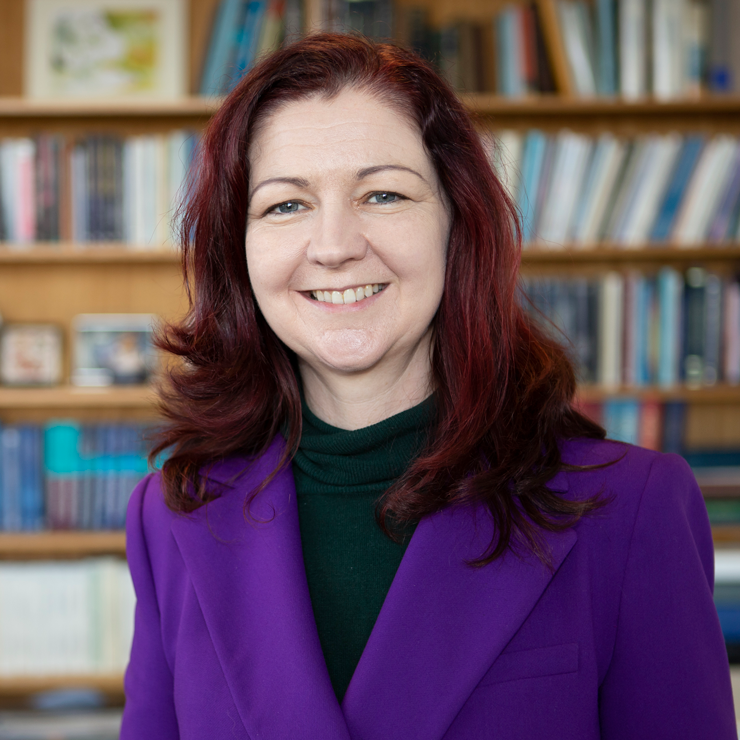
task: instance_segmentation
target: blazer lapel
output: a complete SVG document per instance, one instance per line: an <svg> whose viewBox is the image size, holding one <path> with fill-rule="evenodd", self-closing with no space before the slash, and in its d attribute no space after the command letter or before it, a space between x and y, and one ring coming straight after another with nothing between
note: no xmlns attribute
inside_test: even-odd
<svg viewBox="0 0 740 740"><path fill-rule="evenodd" d="M221 666L249 738L281 739L292 737L321 740L350 740L349 732L330 683L315 624L303 564L295 491L291 471L282 471L254 501L250 510L259 523L244 520L243 503L251 487L273 469L281 449L277 441L249 472L234 481L239 472L249 465L248 460L232 460L214 468L208 477L224 484L224 495L188 516L176 520L171 527L187 568Z"/></svg>
<svg viewBox="0 0 740 740"><path fill-rule="evenodd" d="M493 530L488 512L480 508L445 510L422 521L416 529L345 696L342 706L353 740L386 740L393 737L423 738L429 740L441 738L479 681L524 621L577 539L572 529L559 533L546 533L545 538L552 555L552 573L532 555L518 557L509 552L490 565L475 569L464 564L482 553ZM549 486L559 491L567 487L566 476L558 475Z"/></svg>

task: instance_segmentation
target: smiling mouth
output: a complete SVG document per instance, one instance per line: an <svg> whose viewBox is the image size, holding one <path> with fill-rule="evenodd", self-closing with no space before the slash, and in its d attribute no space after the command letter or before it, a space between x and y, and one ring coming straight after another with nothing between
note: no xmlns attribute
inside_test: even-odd
<svg viewBox="0 0 740 740"><path fill-rule="evenodd" d="M386 286L386 284L370 284L353 288L349 288L343 291L321 290L310 291L310 297L314 300L321 302L325 302L339 305L355 303L370 297L374 294L382 291Z"/></svg>

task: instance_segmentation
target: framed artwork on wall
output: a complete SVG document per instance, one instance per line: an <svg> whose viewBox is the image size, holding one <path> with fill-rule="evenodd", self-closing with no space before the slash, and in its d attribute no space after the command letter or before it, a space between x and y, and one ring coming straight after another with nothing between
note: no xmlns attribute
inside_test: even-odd
<svg viewBox="0 0 740 740"><path fill-rule="evenodd" d="M186 0L26 0L25 78L25 92L28 97L48 99L172 99L185 95L187 70L186 47Z"/></svg>

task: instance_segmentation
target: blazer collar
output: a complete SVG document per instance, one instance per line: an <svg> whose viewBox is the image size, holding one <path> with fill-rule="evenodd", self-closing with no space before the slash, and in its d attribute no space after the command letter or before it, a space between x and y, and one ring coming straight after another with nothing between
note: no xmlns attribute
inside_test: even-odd
<svg viewBox="0 0 740 740"><path fill-rule="evenodd" d="M243 508L246 494L275 467L283 445L276 441L262 458L254 464L245 459L230 459L209 471L209 478L225 486L221 496L195 512L172 522L172 531L185 562L215 650L249 738L279 739L297 737L333 740L350 740L348 729L330 682L314 620L303 563L295 491L291 472L285 469L255 498L250 510L257 523L245 519Z"/></svg>
<svg viewBox="0 0 740 740"><path fill-rule="evenodd" d="M575 542L575 531L544 534L554 568L550 572L534 556L507 554L485 568L472 568L464 563L481 555L493 531L488 513L479 507L445 510L420 522L414 533L340 708L333 691L317 634L303 563L295 491L291 471L285 470L253 501L251 512L261 523L244 521L243 501L251 486L273 469L282 448L278 442L242 476L248 460L232 459L214 468L209 477L227 486L221 498L174 522L172 530L186 564L225 677L249 737L271 739L299 736L312 740L385 740L391 737L441 738L484 674L524 621ZM559 474L549 485L555 490L567 491L567 476Z"/></svg>

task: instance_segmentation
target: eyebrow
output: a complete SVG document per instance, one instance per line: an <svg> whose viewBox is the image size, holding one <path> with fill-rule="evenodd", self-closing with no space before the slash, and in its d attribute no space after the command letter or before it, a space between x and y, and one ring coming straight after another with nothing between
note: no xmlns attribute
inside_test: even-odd
<svg viewBox="0 0 740 740"><path fill-rule="evenodd" d="M378 165L359 170L355 176L358 181L382 171L389 170L394 170L405 171L414 174L426 183L425 178L419 173L411 168L399 165ZM301 188L305 188L309 186L309 182L303 178L291 177L276 177L264 180L256 185L251 195L253 196L262 187L273 183L291 184Z"/></svg>
<svg viewBox="0 0 740 740"><path fill-rule="evenodd" d="M269 184L278 183L291 184L305 189L309 185L308 181L302 178L290 177L276 177L274 178L270 178L263 181L256 185L251 195L252 196L262 187Z"/></svg>
<svg viewBox="0 0 740 740"><path fill-rule="evenodd" d="M414 174L424 182L426 183L425 178L418 172L408 167L397 165L379 165L377 166L369 167L358 171L356 178L359 180L381 171L390 170L396 170L405 171Z"/></svg>

